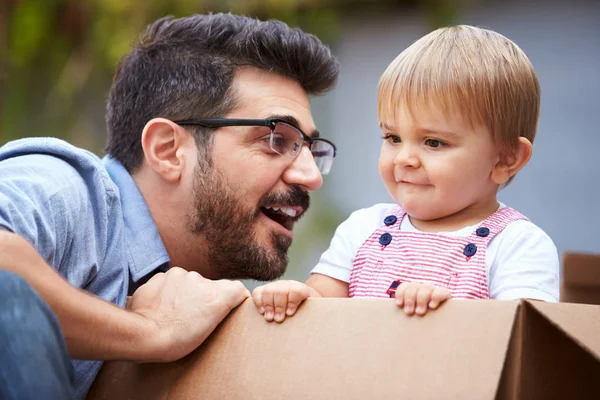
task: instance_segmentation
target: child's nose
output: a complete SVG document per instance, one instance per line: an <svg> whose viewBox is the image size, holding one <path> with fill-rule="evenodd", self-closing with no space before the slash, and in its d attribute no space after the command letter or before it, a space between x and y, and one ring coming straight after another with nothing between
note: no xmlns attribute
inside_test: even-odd
<svg viewBox="0 0 600 400"><path fill-rule="evenodd" d="M421 163L417 152L414 146L409 145L403 143L400 147L394 159L394 164L402 167L415 168L419 168Z"/></svg>

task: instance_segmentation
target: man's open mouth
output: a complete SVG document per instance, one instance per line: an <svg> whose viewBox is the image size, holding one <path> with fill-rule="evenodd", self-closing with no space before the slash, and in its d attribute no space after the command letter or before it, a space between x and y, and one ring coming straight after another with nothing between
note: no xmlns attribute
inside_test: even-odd
<svg viewBox="0 0 600 400"><path fill-rule="evenodd" d="M260 210L269 218L281 225L285 228L291 231L296 220L298 220L304 211L302 207L294 206L268 206L260 207Z"/></svg>

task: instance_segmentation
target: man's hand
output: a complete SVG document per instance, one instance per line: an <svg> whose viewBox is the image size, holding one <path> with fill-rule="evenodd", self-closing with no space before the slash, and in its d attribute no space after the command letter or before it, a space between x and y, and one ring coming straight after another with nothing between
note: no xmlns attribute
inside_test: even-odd
<svg viewBox="0 0 600 400"><path fill-rule="evenodd" d="M260 313L264 315L265 320L272 323L272 321L281 322L288 316L294 315L301 303L308 297L321 297L317 291L306 284L296 281L279 280L256 288L252 294L253 300Z"/></svg>
<svg viewBox="0 0 600 400"><path fill-rule="evenodd" d="M181 268L173 267L166 272L157 274L135 292L130 301L130 311L145 317L148 333L147 352L149 359L143 361L155 361L166 362L176 360L187 355L199 346L228 314L251 294L240 281L219 280L214 281L204 278L196 272L189 272Z"/></svg>
<svg viewBox="0 0 600 400"><path fill-rule="evenodd" d="M438 308L440 304L451 298L451 294L447 288L434 286L434 285L418 283L411 283L403 282L396 290L395 296L398 307L403 308L407 315L412 315L416 313L418 315L425 315L428 309L434 309Z"/></svg>

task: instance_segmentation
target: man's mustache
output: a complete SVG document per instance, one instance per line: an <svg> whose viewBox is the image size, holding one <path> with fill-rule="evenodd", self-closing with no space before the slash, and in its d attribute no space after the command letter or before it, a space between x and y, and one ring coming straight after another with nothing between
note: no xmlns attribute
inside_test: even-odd
<svg viewBox="0 0 600 400"><path fill-rule="evenodd" d="M287 192L273 193L269 193L264 196L259 203L260 207L276 204L280 206L301 207L305 211L310 207L310 197L307 191L303 190L297 186L292 186Z"/></svg>

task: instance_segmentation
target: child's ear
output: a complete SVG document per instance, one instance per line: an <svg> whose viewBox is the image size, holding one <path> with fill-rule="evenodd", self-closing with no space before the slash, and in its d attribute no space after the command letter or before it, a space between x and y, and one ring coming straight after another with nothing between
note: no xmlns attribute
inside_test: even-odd
<svg viewBox="0 0 600 400"><path fill-rule="evenodd" d="M502 159L496 164L492 172L491 178L493 182L499 185L505 184L523 168L527 164L531 157L532 153L532 143L526 138L520 136L517 148L513 152Z"/></svg>

